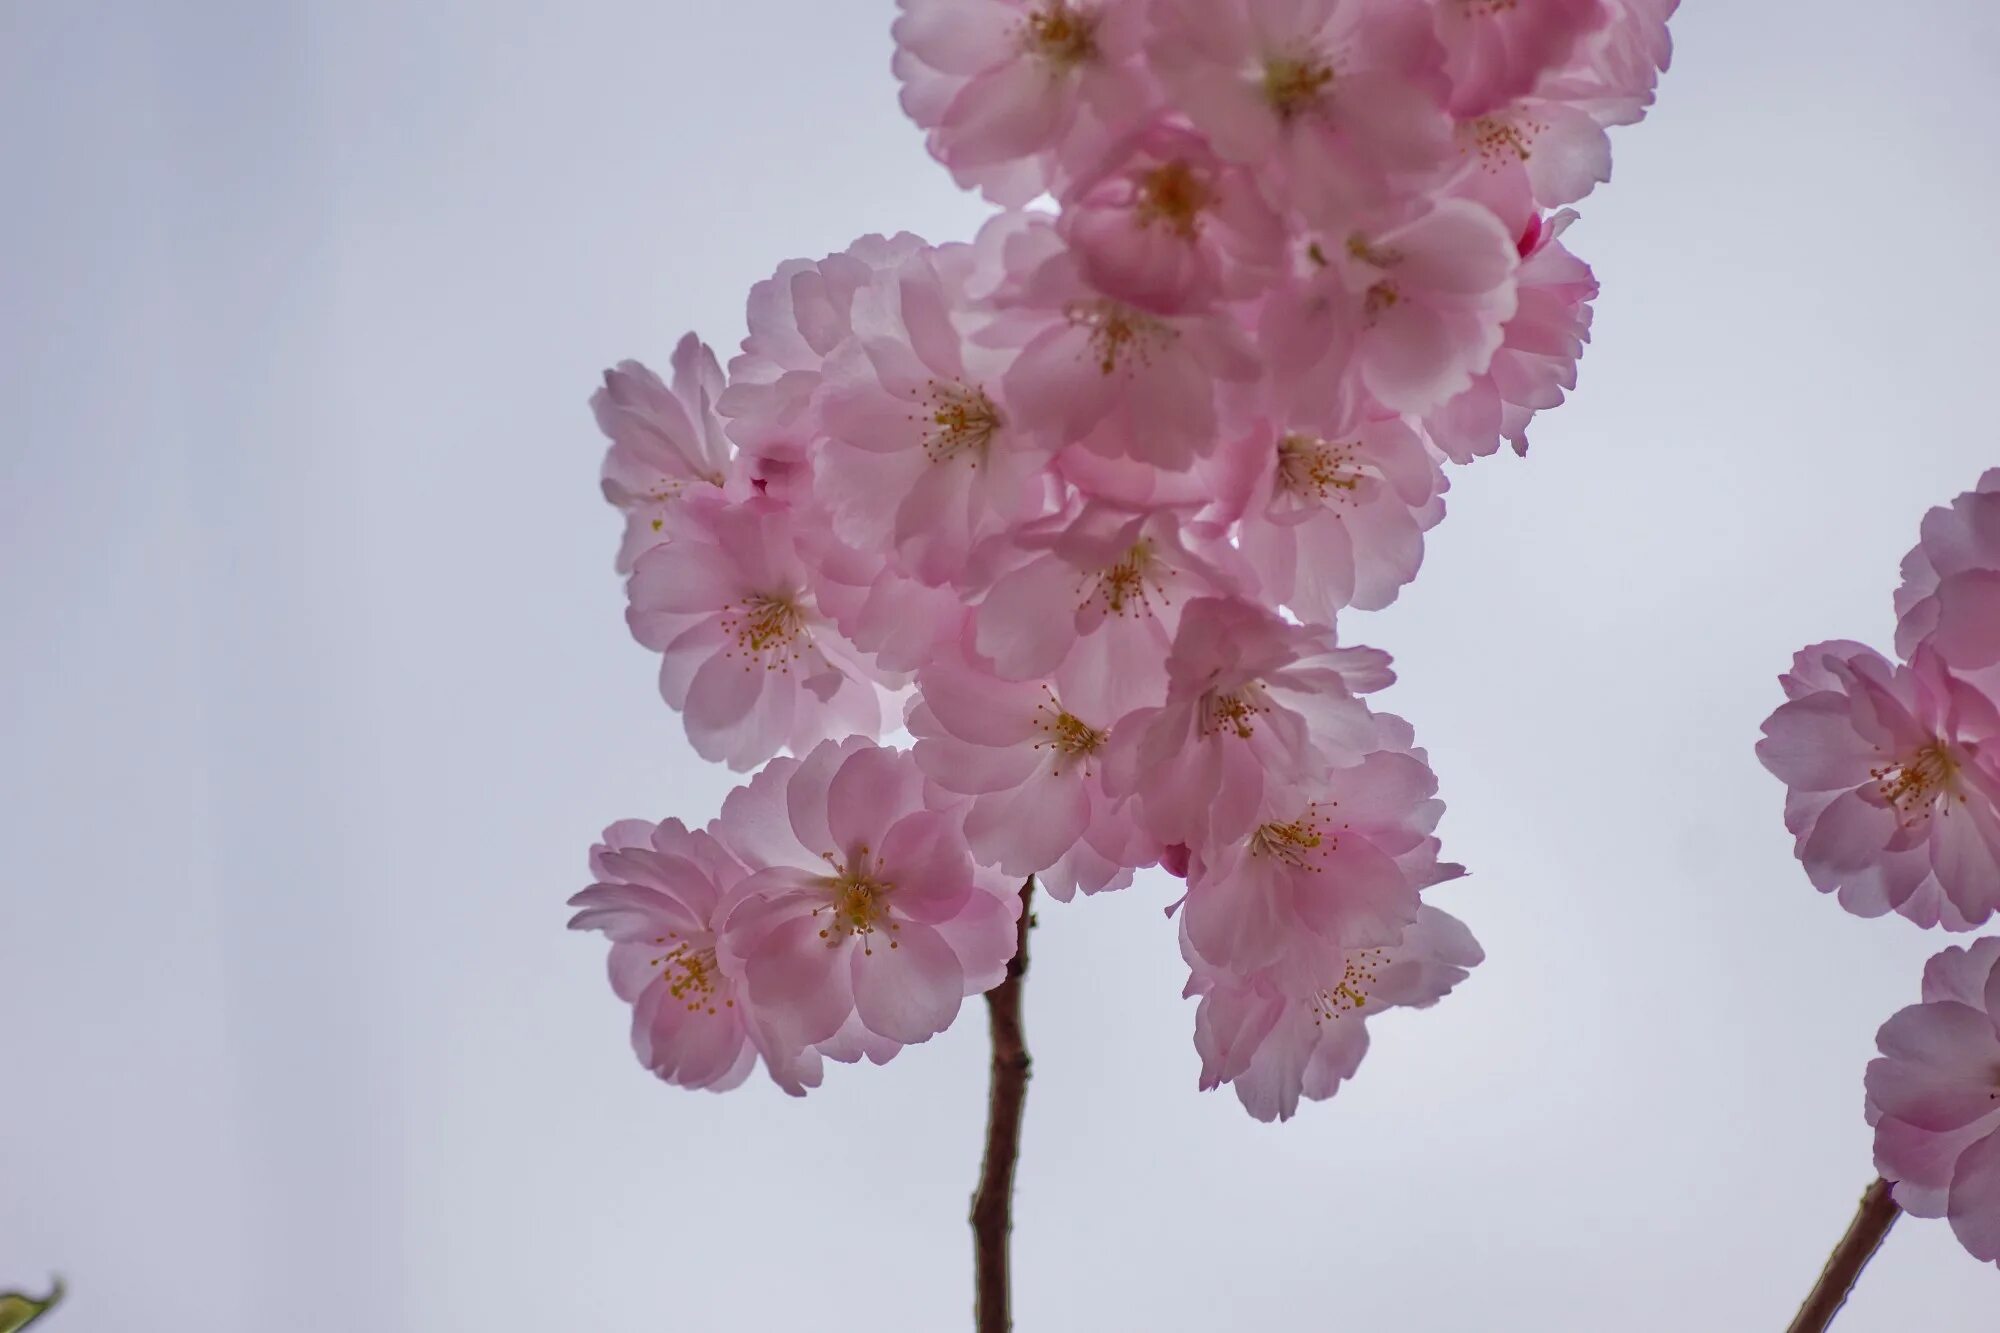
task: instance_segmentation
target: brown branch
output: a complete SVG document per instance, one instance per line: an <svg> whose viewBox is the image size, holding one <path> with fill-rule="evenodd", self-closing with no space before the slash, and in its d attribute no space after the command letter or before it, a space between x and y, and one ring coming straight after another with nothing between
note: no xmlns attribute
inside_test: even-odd
<svg viewBox="0 0 2000 1333"><path fill-rule="evenodd" d="M1789 1327L1788 1333L1822 1333L1829 1328L1861 1273L1886 1236L1899 1211L1890 1194L1889 1182L1878 1179L1865 1190L1855 1215L1846 1232L1832 1252L1814 1288Z"/></svg>
<svg viewBox="0 0 2000 1333"><path fill-rule="evenodd" d="M1008 1333L1011 1329L1009 1252L1012 1196L1024 1102L1031 1064L1022 1027L1021 984L1028 967L1028 944L1035 879L1030 875L1022 887L1016 951L1002 982L986 993L992 1049L989 1104L984 1152L978 1187L973 1196L969 1219L975 1236L976 1333Z"/></svg>

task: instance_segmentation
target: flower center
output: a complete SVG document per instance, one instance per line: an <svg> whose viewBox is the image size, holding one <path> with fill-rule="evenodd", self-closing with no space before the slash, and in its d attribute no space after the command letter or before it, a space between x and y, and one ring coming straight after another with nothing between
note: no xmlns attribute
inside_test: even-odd
<svg viewBox="0 0 2000 1333"><path fill-rule="evenodd" d="M1326 831L1326 824L1321 816L1318 803L1314 802L1296 819L1283 823L1268 823L1258 826L1251 835L1249 845L1251 855L1272 857L1288 865L1318 871L1311 854L1324 846L1330 851L1339 844L1337 835Z"/></svg>
<svg viewBox="0 0 2000 1333"><path fill-rule="evenodd" d="M1268 708L1260 699L1252 697L1253 686L1232 692L1210 692L1204 695L1200 705L1199 732L1203 739L1228 730L1244 740L1254 735L1255 718Z"/></svg>
<svg viewBox="0 0 2000 1333"><path fill-rule="evenodd" d="M924 399L928 421L923 447L931 462L943 462L962 455L970 455L974 467L985 458L994 436L1003 424L997 408L981 388L957 384L941 384L930 381Z"/></svg>
<svg viewBox="0 0 2000 1333"><path fill-rule="evenodd" d="M1372 985L1387 960L1385 950L1378 948L1353 952L1346 957L1342 978L1313 995L1308 1002L1315 1013L1315 1023L1323 1023L1366 1006Z"/></svg>
<svg viewBox="0 0 2000 1333"><path fill-rule="evenodd" d="M1064 770L1064 760L1081 761L1088 772L1088 763L1101 749L1108 738L1108 730L1096 728L1064 709L1052 689L1045 685L1044 690L1048 695L1047 701L1036 705L1032 724L1043 736L1031 746L1034 750L1051 749L1058 757L1050 773L1058 777Z"/></svg>
<svg viewBox="0 0 2000 1333"><path fill-rule="evenodd" d="M1177 331L1158 319L1110 301L1099 300L1087 302L1072 302L1065 312L1070 325L1088 329L1091 349L1103 374L1109 375L1134 356L1142 365L1149 364L1154 350L1177 337Z"/></svg>
<svg viewBox="0 0 2000 1333"><path fill-rule="evenodd" d="M1120 560L1099 572L1092 582L1087 579L1084 606L1095 600L1101 602L1105 611L1110 615L1139 617L1152 614L1151 593L1159 593L1164 601L1164 564L1157 558L1153 541L1143 537L1132 546Z"/></svg>
<svg viewBox="0 0 2000 1333"><path fill-rule="evenodd" d="M1947 796L1956 795L1962 804L1964 797L1958 794L1956 780L1958 761L1944 741L1939 738L1922 747L1903 763L1870 769L1870 776L1876 779L1878 792L1885 803L1897 811L1901 825L1909 827L1929 819L1936 803Z"/></svg>
<svg viewBox="0 0 2000 1333"><path fill-rule="evenodd" d="M1275 57L1266 62L1262 82L1264 96L1282 120L1291 120L1319 98L1334 80L1334 71L1329 63L1312 54Z"/></svg>
<svg viewBox="0 0 2000 1333"><path fill-rule="evenodd" d="M666 980L670 996L683 1003L689 1012L716 1013L714 994L722 979L712 936L704 935L696 939L684 939L671 930L666 936L655 937L653 943L657 946L672 944L662 955L649 960L649 966L659 969ZM724 1006L734 1008L734 999L724 999Z"/></svg>
<svg viewBox="0 0 2000 1333"><path fill-rule="evenodd" d="M1096 59L1099 54L1095 38L1098 16L1080 12L1065 0L1053 0L1028 17L1028 46L1031 51L1061 68L1071 68Z"/></svg>
<svg viewBox="0 0 2000 1333"><path fill-rule="evenodd" d="M1531 158L1534 135L1544 127L1533 123L1517 125L1496 117L1479 117L1460 128L1468 151L1477 153L1484 169L1490 172L1504 167L1509 159L1525 163Z"/></svg>
<svg viewBox="0 0 2000 1333"><path fill-rule="evenodd" d="M720 617L723 632L735 640L735 648L725 650L725 656L743 655L763 659L767 670L789 671L791 663L802 655L802 644L810 637L806 622L806 614L795 595L788 593L754 595L726 607Z"/></svg>
<svg viewBox="0 0 2000 1333"><path fill-rule="evenodd" d="M1334 499L1343 504L1351 502L1366 473L1357 462L1359 443L1338 444L1314 437L1288 433L1278 442L1277 487L1281 492L1325 500Z"/></svg>
<svg viewBox="0 0 2000 1333"><path fill-rule="evenodd" d="M813 911L814 917L826 912L829 921L818 932L831 948L858 935L862 938L864 954L872 954L873 935L884 928L890 934L889 949L899 947L893 935L901 926L890 917L888 900L895 886L878 878L879 865L870 870L868 847L860 848L851 869L829 852L824 857L834 869L834 874L821 881L828 900Z"/></svg>
<svg viewBox="0 0 2000 1333"><path fill-rule="evenodd" d="M1212 187L1183 160L1176 160L1152 169L1141 178L1137 214L1141 227L1147 227L1157 222L1183 240L1193 241L1199 236L1202 214L1213 199Z"/></svg>
<svg viewBox="0 0 2000 1333"><path fill-rule="evenodd" d="M1385 280L1374 284L1367 289L1363 299L1363 313L1366 324L1372 327L1384 313L1394 308L1402 299L1395 283Z"/></svg>
<svg viewBox="0 0 2000 1333"><path fill-rule="evenodd" d="M1348 237L1345 247L1347 252L1353 259L1376 268L1387 269L1403 262L1404 255L1392 247L1376 246L1360 233L1356 231Z"/></svg>

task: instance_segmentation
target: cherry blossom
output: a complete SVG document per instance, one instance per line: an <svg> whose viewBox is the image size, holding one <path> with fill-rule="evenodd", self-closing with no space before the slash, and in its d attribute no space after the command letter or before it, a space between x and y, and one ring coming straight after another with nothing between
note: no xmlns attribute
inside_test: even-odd
<svg viewBox="0 0 2000 1333"><path fill-rule="evenodd" d="M1789 700L1767 719L1757 756L1788 787L1784 816L1810 880L1821 892L1832 892L1846 909L1866 918L1896 911L1920 925L1965 929L1985 922L2000 903L2000 710L1990 698L1944 670L1937 656L1920 646L1913 665L1897 665L1858 643L1836 641L1804 648L1781 681Z"/></svg>
<svg viewBox="0 0 2000 1333"><path fill-rule="evenodd" d="M1672 42L1667 23L1678 8L1680 0L1604 0L1609 21L1579 42L1564 66L1545 75L1538 86L1543 95L1580 108L1604 126L1620 126L1638 123L1653 102L1658 79L1671 63Z"/></svg>
<svg viewBox="0 0 2000 1333"><path fill-rule="evenodd" d="M1368 397L1394 412L1423 414L1463 392L1489 367L1516 307L1515 272L1520 261L1515 241L1491 212L1468 200L1444 199L1411 221L1312 244L1302 273L1270 298L1258 337L1295 419L1337 433L1361 417Z"/></svg>
<svg viewBox="0 0 2000 1333"><path fill-rule="evenodd" d="M1107 296L1156 313L1173 314L1202 309L1221 299L1256 297L1276 275L1284 257L1286 234L1282 220L1266 203L1248 169L1221 161L1201 136L1173 125L1155 125L1118 146L1094 175L1079 183L1068 196L1058 225L1075 251L1083 279Z"/></svg>
<svg viewBox="0 0 2000 1333"><path fill-rule="evenodd" d="M1279 431L1266 422L1230 455L1241 462L1244 490L1238 541L1266 596L1308 622L1331 624L1340 608L1381 609L1416 575L1424 550L1423 533L1443 519L1446 478L1421 436L1399 417L1366 421L1341 438L1329 439L1308 431Z"/></svg>
<svg viewBox="0 0 2000 1333"><path fill-rule="evenodd" d="M1283 793L1303 791L1332 764L1355 762L1379 746L1378 720L1355 695L1384 687L1393 679L1386 654L1371 649L1339 647L1332 630L1290 624L1255 602L1205 597L1186 606L1167 663L1168 691L1163 705L1135 710L1118 723L1106 751L1105 787L1114 797L1133 799L1136 821L1163 844L1226 845L1249 836L1267 807L1284 804Z"/></svg>
<svg viewBox="0 0 2000 1333"><path fill-rule="evenodd" d="M1421 752L1384 749L1298 786L1268 787L1254 827L1243 837L1228 842L1211 836L1190 866L1183 927L1193 948L1213 965L1241 974L1275 965L1299 941L1313 939L1342 950L1392 943L1416 916L1421 890L1458 870L1439 866L1433 830L1443 808L1434 798L1437 784Z"/></svg>
<svg viewBox="0 0 2000 1333"><path fill-rule="evenodd" d="M1899 617L1896 642L1899 651L1910 655L1919 642L1928 641L1951 671L1978 682L1990 697L2000 697L2000 467L1985 472L1975 490L1959 495L1949 507L1933 508L1923 519L1919 544L1905 557L1895 603Z"/></svg>
<svg viewBox="0 0 2000 1333"><path fill-rule="evenodd" d="M1435 7L1439 34L1447 50L1447 70L1452 88L1451 107L1458 116L1476 116L1535 89L1546 74L1564 67L1585 39L1605 25L1610 16L1601 0L1439 0Z"/></svg>
<svg viewBox="0 0 2000 1333"><path fill-rule="evenodd" d="M1325 1101L1356 1073L1369 1045L1368 1019L1389 1008L1428 1008L1454 988L1485 955L1465 925L1441 910L1425 904L1393 940L1381 945L1346 949L1317 942L1299 945L1272 967L1244 976L1212 967L1193 947L1183 924L1183 948L1192 969L1186 995L1199 997L1194 1041L1202 1062L1200 1085L1206 1091L1228 1082L1247 1111L1259 1121L1287 1120L1296 1113L1300 1098Z"/></svg>
<svg viewBox="0 0 2000 1333"><path fill-rule="evenodd" d="M1591 332L1591 304L1600 290L1591 269L1561 244L1560 238L1578 216L1568 209L1530 221L1518 244L1524 259L1517 273L1517 310L1503 327L1501 344L1486 372L1474 377L1472 386L1423 418L1429 438L1453 461L1461 464L1497 451L1503 438L1522 456L1528 449L1527 428L1538 411L1557 406L1576 385L1578 363Z"/></svg>
<svg viewBox="0 0 2000 1333"><path fill-rule="evenodd" d="M917 763L938 788L970 799L963 828L977 859L1016 879L1036 873L1059 899L1129 885L1132 867L1153 861L1150 846L1100 785L1101 754L1120 706L1117 682L1108 677L1080 678L1081 672L1055 672L1045 679L1016 681L996 678L962 654L942 656L918 676L919 695L907 717Z"/></svg>
<svg viewBox="0 0 2000 1333"><path fill-rule="evenodd" d="M1157 469L1184 470L1217 446L1225 386L1249 384L1261 369L1246 332L1228 312L1155 313L1109 296L1088 284L1074 255L1048 221L1035 220L1005 236L1004 249L1010 281L996 298L1001 313L984 338L1020 350L1003 383L1006 396L1025 428L1044 434L1053 447L1078 445L1108 457L1130 457Z"/></svg>
<svg viewBox="0 0 2000 1333"><path fill-rule="evenodd" d="M1546 209L1576 203L1611 176L1611 147L1605 128L1585 112L1569 104L1536 97L1517 99L1475 118L1458 122L1455 133L1465 168L1454 188L1459 196L1475 199L1497 215L1510 230L1520 233Z"/></svg>
<svg viewBox="0 0 2000 1333"><path fill-rule="evenodd" d="M884 683L900 683L959 637L960 629L969 615L962 592L952 586L927 584L904 571L889 552L841 543L829 524L807 521L800 532L799 548L809 567L814 600L847 639L872 662Z"/></svg>
<svg viewBox="0 0 2000 1333"><path fill-rule="evenodd" d="M919 253L877 276L854 297L855 332L828 359L823 415L828 438L816 464L816 484L841 538L864 548L893 550L903 570L927 584L941 584L961 575L973 544L1044 507L1046 449L1016 422L999 383L1009 356L968 342L953 320L960 305L928 255Z"/></svg>
<svg viewBox="0 0 2000 1333"><path fill-rule="evenodd" d="M640 554L659 541L668 508L690 489L725 488L731 467L731 451L715 404L723 390L723 376L712 351L691 332L678 343L672 359L673 383L671 389L643 364L628 360L605 372L603 387L592 396L591 406L601 430L611 442L604 461L602 487L606 499L626 513L626 534L617 557L618 572L628 574Z"/></svg>
<svg viewBox="0 0 2000 1333"><path fill-rule="evenodd" d="M665 519L660 542L637 561L629 585L628 622L636 639L662 654L660 690L667 703L682 714L690 741L699 755L745 771L786 747L800 753L829 736L880 731L883 700L860 655L819 610L809 591L812 578L797 549L790 513L780 504L758 496L738 503L702 497L677 506Z"/></svg>
<svg viewBox="0 0 2000 1333"><path fill-rule="evenodd" d="M1167 652L1184 606L1195 597L1236 592L1248 583L1239 555L1208 525L1186 521L1169 507L1138 514L1105 504L1086 504L1082 509L1017 529L1010 543L985 552L986 591L971 614L973 648L1001 678L1033 681L1066 667L1096 694L1145 698L1164 689Z"/></svg>
<svg viewBox="0 0 2000 1333"><path fill-rule="evenodd" d="M632 1043L641 1063L669 1084L721 1091L740 1085L762 1055L772 1079L796 1096L821 1082L820 1059L814 1052L777 1046L760 1026L744 985L741 960L731 955L719 931L718 906L750 872L711 836L670 819L659 824L627 820L608 827L590 857L595 882L569 900L578 910L569 923L572 929L600 931L612 941L608 968L615 993L633 1007Z"/></svg>
<svg viewBox="0 0 2000 1333"><path fill-rule="evenodd" d="M1451 163L1451 124L1443 103L1442 50L1421 7L1392 0L1157 0L1156 32L1149 56L1179 107L1223 156L1261 168L1272 191L1323 225L1334 224L1430 187Z"/></svg>
<svg viewBox="0 0 2000 1333"><path fill-rule="evenodd" d="M1136 59L1145 29L1146 0L899 0L894 70L902 85L902 107L926 133L930 150L962 186L979 189L998 205L1019 206L1060 185L1096 158L1106 145L1148 112L1153 101L1145 71Z"/></svg>
<svg viewBox="0 0 2000 1333"><path fill-rule="evenodd" d="M821 744L800 760L776 759L727 798L713 832L752 870L719 909L732 951L741 954L749 996L778 1038L802 1047L835 1040L852 1019L874 1040L874 1050L922 1042L951 1023L962 997L993 985L1014 948L1015 887L996 892L977 876L958 811L927 806L923 773L910 754L855 739ZM847 1040L833 1047L852 1057L856 1045Z"/></svg>
<svg viewBox="0 0 2000 1333"><path fill-rule="evenodd" d="M728 383L716 402L730 438L755 459L753 474L767 483L789 479L802 468L818 425L813 415L828 356L851 335L853 297L880 272L889 271L926 248L922 239L907 232L888 237L869 235L818 261L790 260L752 288L747 307L748 332L739 355L730 362Z"/></svg>
<svg viewBox="0 0 2000 1333"><path fill-rule="evenodd" d="M1893 1185L1896 1204L1917 1217L1946 1217L1961 1244L1978 1260L2000 1264L2000 938L1986 938L1937 953L1925 966L1921 1003L1902 1009L1885 1023L1876 1037L1881 1057L1870 1062L1866 1075L1868 1121L1874 1126L1876 1168Z"/></svg>

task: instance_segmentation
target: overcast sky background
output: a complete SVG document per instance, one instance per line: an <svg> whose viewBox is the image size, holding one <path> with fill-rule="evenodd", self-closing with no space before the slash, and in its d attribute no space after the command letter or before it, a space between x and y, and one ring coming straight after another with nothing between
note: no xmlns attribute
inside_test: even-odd
<svg viewBox="0 0 2000 1333"><path fill-rule="evenodd" d="M597 942L561 929L593 835L619 816L711 818L731 777L692 756L624 625L586 398L599 367L630 354L661 363L685 327L731 351L752 281L874 229L969 237L985 212L924 155L889 76L889 1L0 2L0 1088L0 1288L66 1275L74 1295L49 1332L743 1328L947 1330L969 1326L971 1191L985 1098L982 1012L881 1070L840 1068L804 1103L759 1080L722 1098L661 1087L633 1063ZM1973 0L1783 6L1693 2L1653 121L1617 136L1617 175L1568 237L1605 282L1581 391L1538 429L1534 454L1459 471L1423 576L1395 607L1347 630L1398 657L1389 705L1413 719L1444 780L1447 850L1474 873L1437 897L1481 935L1491 960L1441 1008L1386 1018L1358 1082L1284 1127L1254 1124L1228 1094L1200 1095L1164 882L1041 915L1027 1016L1036 1059L1015 1227L1020 1329L1779 1330L1872 1176L1860 1081L1878 1024L1907 1002L1942 935L1848 917L1805 885L1751 746L1793 649L1832 636L1888 643L1895 569L1921 518L2000 459L1993 414L2000 16ZM1942 1223L1904 1220L1866 1277L1840 1333L1991 1330L2000 1275L1965 1256Z"/></svg>

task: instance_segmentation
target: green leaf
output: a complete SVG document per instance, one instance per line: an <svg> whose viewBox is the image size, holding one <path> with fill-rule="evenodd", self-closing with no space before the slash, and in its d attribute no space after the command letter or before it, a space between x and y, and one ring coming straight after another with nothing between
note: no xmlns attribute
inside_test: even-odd
<svg viewBox="0 0 2000 1333"><path fill-rule="evenodd" d="M55 1307L65 1294L61 1279L57 1278L49 1295L44 1299L38 1300L16 1292L0 1292L0 1333L17 1333L37 1321L42 1315Z"/></svg>

